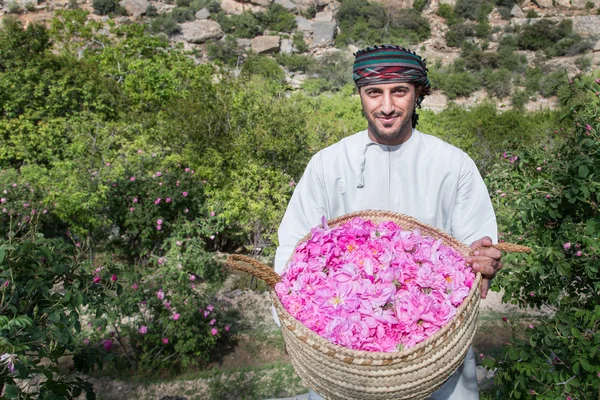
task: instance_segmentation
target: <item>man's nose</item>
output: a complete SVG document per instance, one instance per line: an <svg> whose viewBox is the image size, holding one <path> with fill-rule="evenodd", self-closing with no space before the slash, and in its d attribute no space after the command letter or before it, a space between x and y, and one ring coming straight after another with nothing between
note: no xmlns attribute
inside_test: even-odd
<svg viewBox="0 0 600 400"><path fill-rule="evenodd" d="M380 109L382 113L387 114L393 114L394 110L394 105L391 93L383 93L382 98L381 109Z"/></svg>

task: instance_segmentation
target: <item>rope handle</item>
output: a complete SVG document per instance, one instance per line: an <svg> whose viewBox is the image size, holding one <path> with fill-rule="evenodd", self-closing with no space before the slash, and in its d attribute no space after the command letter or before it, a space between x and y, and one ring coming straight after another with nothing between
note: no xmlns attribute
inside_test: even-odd
<svg viewBox="0 0 600 400"><path fill-rule="evenodd" d="M509 243L497 243L499 244L494 244L488 247L490 247L495 248L501 251L507 252L530 253L532 249L526 246L525 246ZM486 246L480 246L480 247L473 249L471 249L469 255L473 255L473 253L477 250L482 248Z"/></svg>
<svg viewBox="0 0 600 400"><path fill-rule="evenodd" d="M272 268L250 257L235 254L233 255L229 255L226 261L227 265L236 270L246 272L264 281L269 287L274 288L276 283L280 282L281 278Z"/></svg>

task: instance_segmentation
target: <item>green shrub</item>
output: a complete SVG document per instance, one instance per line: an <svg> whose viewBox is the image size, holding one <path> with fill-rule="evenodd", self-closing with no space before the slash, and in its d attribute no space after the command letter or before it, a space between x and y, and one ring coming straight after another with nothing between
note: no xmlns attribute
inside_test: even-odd
<svg viewBox="0 0 600 400"><path fill-rule="evenodd" d="M539 92L542 96L546 98L557 95L561 87L565 85L567 77L565 71L553 71L555 72L547 73L542 75L539 81Z"/></svg>
<svg viewBox="0 0 600 400"><path fill-rule="evenodd" d="M567 56L574 56L585 52L593 48L593 43L588 40L584 40L577 35L572 35L571 37L560 40L557 44L557 51L558 55Z"/></svg>
<svg viewBox="0 0 600 400"><path fill-rule="evenodd" d="M499 7L498 10L502 20L506 20L507 21L511 19L512 18L511 13L512 9L508 7Z"/></svg>
<svg viewBox="0 0 600 400"><path fill-rule="evenodd" d="M178 23L182 23L195 20L195 13L191 8L185 7L175 7L170 13L174 21Z"/></svg>
<svg viewBox="0 0 600 400"><path fill-rule="evenodd" d="M107 15L111 13L115 13L119 7L119 0L93 0L92 4L94 9L95 13L101 15Z"/></svg>
<svg viewBox="0 0 600 400"><path fill-rule="evenodd" d="M539 18L539 14L533 9L529 9L526 14L526 18Z"/></svg>
<svg viewBox="0 0 600 400"><path fill-rule="evenodd" d="M306 55L290 54L278 53L276 57L277 62L288 70L293 72L300 71L305 72L313 67L314 63L314 59L310 56Z"/></svg>
<svg viewBox="0 0 600 400"><path fill-rule="evenodd" d="M502 99L510 95L512 91L512 76L511 72L505 69L493 70L488 69L483 71L482 76L482 84L490 94L498 98L498 99Z"/></svg>
<svg viewBox="0 0 600 400"><path fill-rule="evenodd" d="M578 57L575 61L575 65L580 69L578 70L585 72L589 70L592 65L592 61L591 57L587 56L580 56L582 57Z"/></svg>
<svg viewBox="0 0 600 400"><path fill-rule="evenodd" d="M434 74L433 78L437 82L436 87L440 88L447 96L451 100L469 95L475 91L481 88L481 82L477 76L470 72L453 72L455 73L443 74Z"/></svg>
<svg viewBox="0 0 600 400"><path fill-rule="evenodd" d="M311 19L315 18L317 12L317 8L315 4L316 3L311 3L305 10L301 11L301 15L305 17L307 19Z"/></svg>
<svg viewBox="0 0 600 400"><path fill-rule="evenodd" d="M257 16L262 26L263 26L272 31L281 32L292 32L296 27L295 16L281 5L273 3L264 14L258 14Z"/></svg>
<svg viewBox="0 0 600 400"><path fill-rule="evenodd" d="M337 11L336 17L339 23L340 31L336 39L336 46L344 47L349 44L368 45L375 45L385 43L407 44L420 42L430 37L430 27L427 19L414 9L393 10L390 14L382 5L364 0L345 0Z"/></svg>
<svg viewBox="0 0 600 400"><path fill-rule="evenodd" d="M445 37L447 45L455 47L460 47L465 40L475 36L475 24L468 22L464 23L460 23L452 25L448 30Z"/></svg>
<svg viewBox="0 0 600 400"><path fill-rule="evenodd" d="M486 18L493 8L493 4L485 0L457 0L457 1L454 7L454 10L456 14L463 18L474 21L479 20Z"/></svg>
<svg viewBox="0 0 600 400"><path fill-rule="evenodd" d="M585 5L585 9L590 10L594 8L595 7L595 3L591 1L587 1Z"/></svg>
<svg viewBox="0 0 600 400"><path fill-rule="evenodd" d="M242 73L246 75L259 75L277 82L282 82L285 78L285 73L275 60L266 56L251 54L242 65Z"/></svg>
<svg viewBox="0 0 600 400"><path fill-rule="evenodd" d="M525 104L529 101L530 96L526 90L515 90L511 97L511 104L514 110L515 109L520 110L524 109Z"/></svg>
<svg viewBox="0 0 600 400"><path fill-rule="evenodd" d="M14 1L12 1L8 3L7 8L9 13L12 14L17 14L21 13L22 10L20 4Z"/></svg>
<svg viewBox="0 0 600 400"><path fill-rule="evenodd" d="M172 13L163 13L152 19L149 23L148 28L151 33L164 33L169 36L176 34L181 32L181 28L174 17Z"/></svg>
<svg viewBox="0 0 600 400"><path fill-rule="evenodd" d="M477 50L471 52L467 55L463 57L465 63L465 67L470 70L479 70L483 69L490 68L494 69L499 67L500 63L500 58L498 54L490 52L485 52Z"/></svg>
<svg viewBox="0 0 600 400"><path fill-rule="evenodd" d="M577 40L572 35L573 29L571 20L563 20L557 23L547 19L543 19L522 27L518 39L518 49L535 51L539 50L543 51L550 56L557 53L562 53L573 44L573 40ZM568 40L568 42L559 43L564 39Z"/></svg>
<svg viewBox="0 0 600 400"><path fill-rule="evenodd" d="M294 46L299 53L303 53L307 52L309 48L304 39L304 35L302 32L298 31L294 33L293 37L292 42Z"/></svg>
<svg viewBox="0 0 600 400"><path fill-rule="evenodd" d="M146 16L150 18L153 18L158 16L157 8L151 4L146 8Z"/></svg>
<svg viewBox="0 0 600 400"><path fill-rule="evenodd" d="M224 32L238 38L253 38L262 34L264 30L264 28L254 14L246 12L240 15L234 15L228 16L221 10L217 15L217 21L221 26Z"/></svg>
<svg viewBox="0 0 600 400"><path fill-rule="evenodd" d="M424 10L427 5L428 1L429 0L415 0L414 4L413 2L413 7L416 11L421 12Z"/></svg>
<svg viewBox="0 0 600 400"><path fill-rule="evenodd" d="M493 195L499 215L499 229L505 233L505 240L519 242L532 248L532 254L505 257L511 267L500 273L495 280L495 290L504 289L503 300L527 308L551 307L551 316L527 322L507 319L505 323L512 333L510 342L497 357L486 355L483 365L496 371L494 385L498 398L508 399L537 397L552 398L597 398L599 388L600 355L597 344L600 340L600 299L597 288L600 287L598 235L600 229L595 205L599 199L595 173L600 165L597 152L599 104L596 92L599 86L591 79L576 79L568 88L564 103L572 110L566 117L566 129L555 127L555 138L543 142L538 146L512 146L506 149L506 158L501 158L489 176L490 192L494 194L498 191L505 195Z"/></svg>
<svg viewBox="0 0 600 400"><path fill-rule="evenodd" d="M516 53L512 47L501 46L498 52L499 66L510 71L520 73L524 72L527 67L527 58L523 55Z"/></svg>
<svg viewBox="0 0 600 400"><path fill-rule="evenodd" d="M449 26L454 25L460 22L461 22L461 20L456 14L453 7L449 4L439 4L438 9L436 12L437 15L442 17L446 20L446 24Z"/></svg>
<svg viewBox="0 0 600 400"><path fill-rule="evenodd" d="M237 41L234 37L227 35L225 40L217 41L212 41L207 44L207 55L210 60L218 60L224 64L232 67L238 64L241 52L237 45Z"/></svg>
<svg viewBox="0 0 600 400"><path fill-rule="evenodd" d="M320 58L316 60L316 63L312 65L308 72L312 75L316 75L320 78L324 79L328 82L328 86L327 90L334 91L340 90L346 85L353 84L352 71L353 57L342 51L327 52Z"/></svg>
<svg viewBox="0 0 600 400"><path fill-rule="evenodd" d="M190 3L189 7L195 11L193 12L196 12L201 9L206 8L210 13L215 14L219 12L221 10L220 3L218 0L192 0Z"/></svg>
<svg viewBox="0 0 600 400"><path fill-rule="evenodd" d="M540 90L540 80L544 74L542 68L538 67L533 68L528 68L525 73L525 86L527 93L532 94L537 94Z"/></svg>
<svg viewBox="0 0 600 400"><path fill-rule="evenodd" d="M475 36L483 39L488 38L491 33L491 26L487 18L486 18L479 20L475 27Z"/></svg>

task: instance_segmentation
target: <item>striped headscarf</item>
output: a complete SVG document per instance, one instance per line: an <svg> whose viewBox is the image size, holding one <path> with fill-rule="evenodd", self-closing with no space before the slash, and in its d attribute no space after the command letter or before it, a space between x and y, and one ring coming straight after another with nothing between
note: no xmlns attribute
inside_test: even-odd
<svg viewBox="0 0 600 400"><path fill-rule="evenodd" d="M353 69L353 78L358 88L369 85L404 82L409 82L421 87L421 93L417 101L417 108L421 103L423 98L431 93L431 85L427 77L427 69L425 61L415 53L409 50L396 45L379 45L360 50L354 54L355 58Z"/></svg>

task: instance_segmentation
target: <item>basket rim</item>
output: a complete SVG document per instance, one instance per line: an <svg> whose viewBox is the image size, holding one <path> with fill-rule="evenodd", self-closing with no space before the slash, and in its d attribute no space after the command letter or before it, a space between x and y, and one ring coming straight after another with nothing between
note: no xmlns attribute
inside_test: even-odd
<svg viewBox="0 0 600 400"><path fill-rule="evenodd" d="M303 334L307 334L311 340L331 351L357 359L366 359L389 360L407 358L418 352L423 353L415 358L422 358L433 349L427 350L430 345L438 340L444 335L451 334L450 329L456 330L458 326L464 322L465 318L460 321L457 320L464 315L471 303L476 302L475 306L479 307L482 279L481 272L476 272L475 279L467 297L462 302L453 318L436 333L413 347L395 352L387 352L360 350L351 349L331 342L310 329L298 320L287 311L273 288L270 292L272 300L278 315L283 314L284 320L290 321L301 329ZM398 212L375 210L364 210L346 214L327 221L328 226L336 226L357 217L368 218L373 216L380 217L388 217L401 226L398 220L408 221L418 227L424 236L431 236L451 243L451 247L458 251L463 257L467 257L471 249L463 243L441 230L418 220L413 217ZM310 232L298 242L294 249L311 237ZM470 311L474 311L476 307L472 307ZM288 326L282 323L286 328L291 330Z"/></svg>

